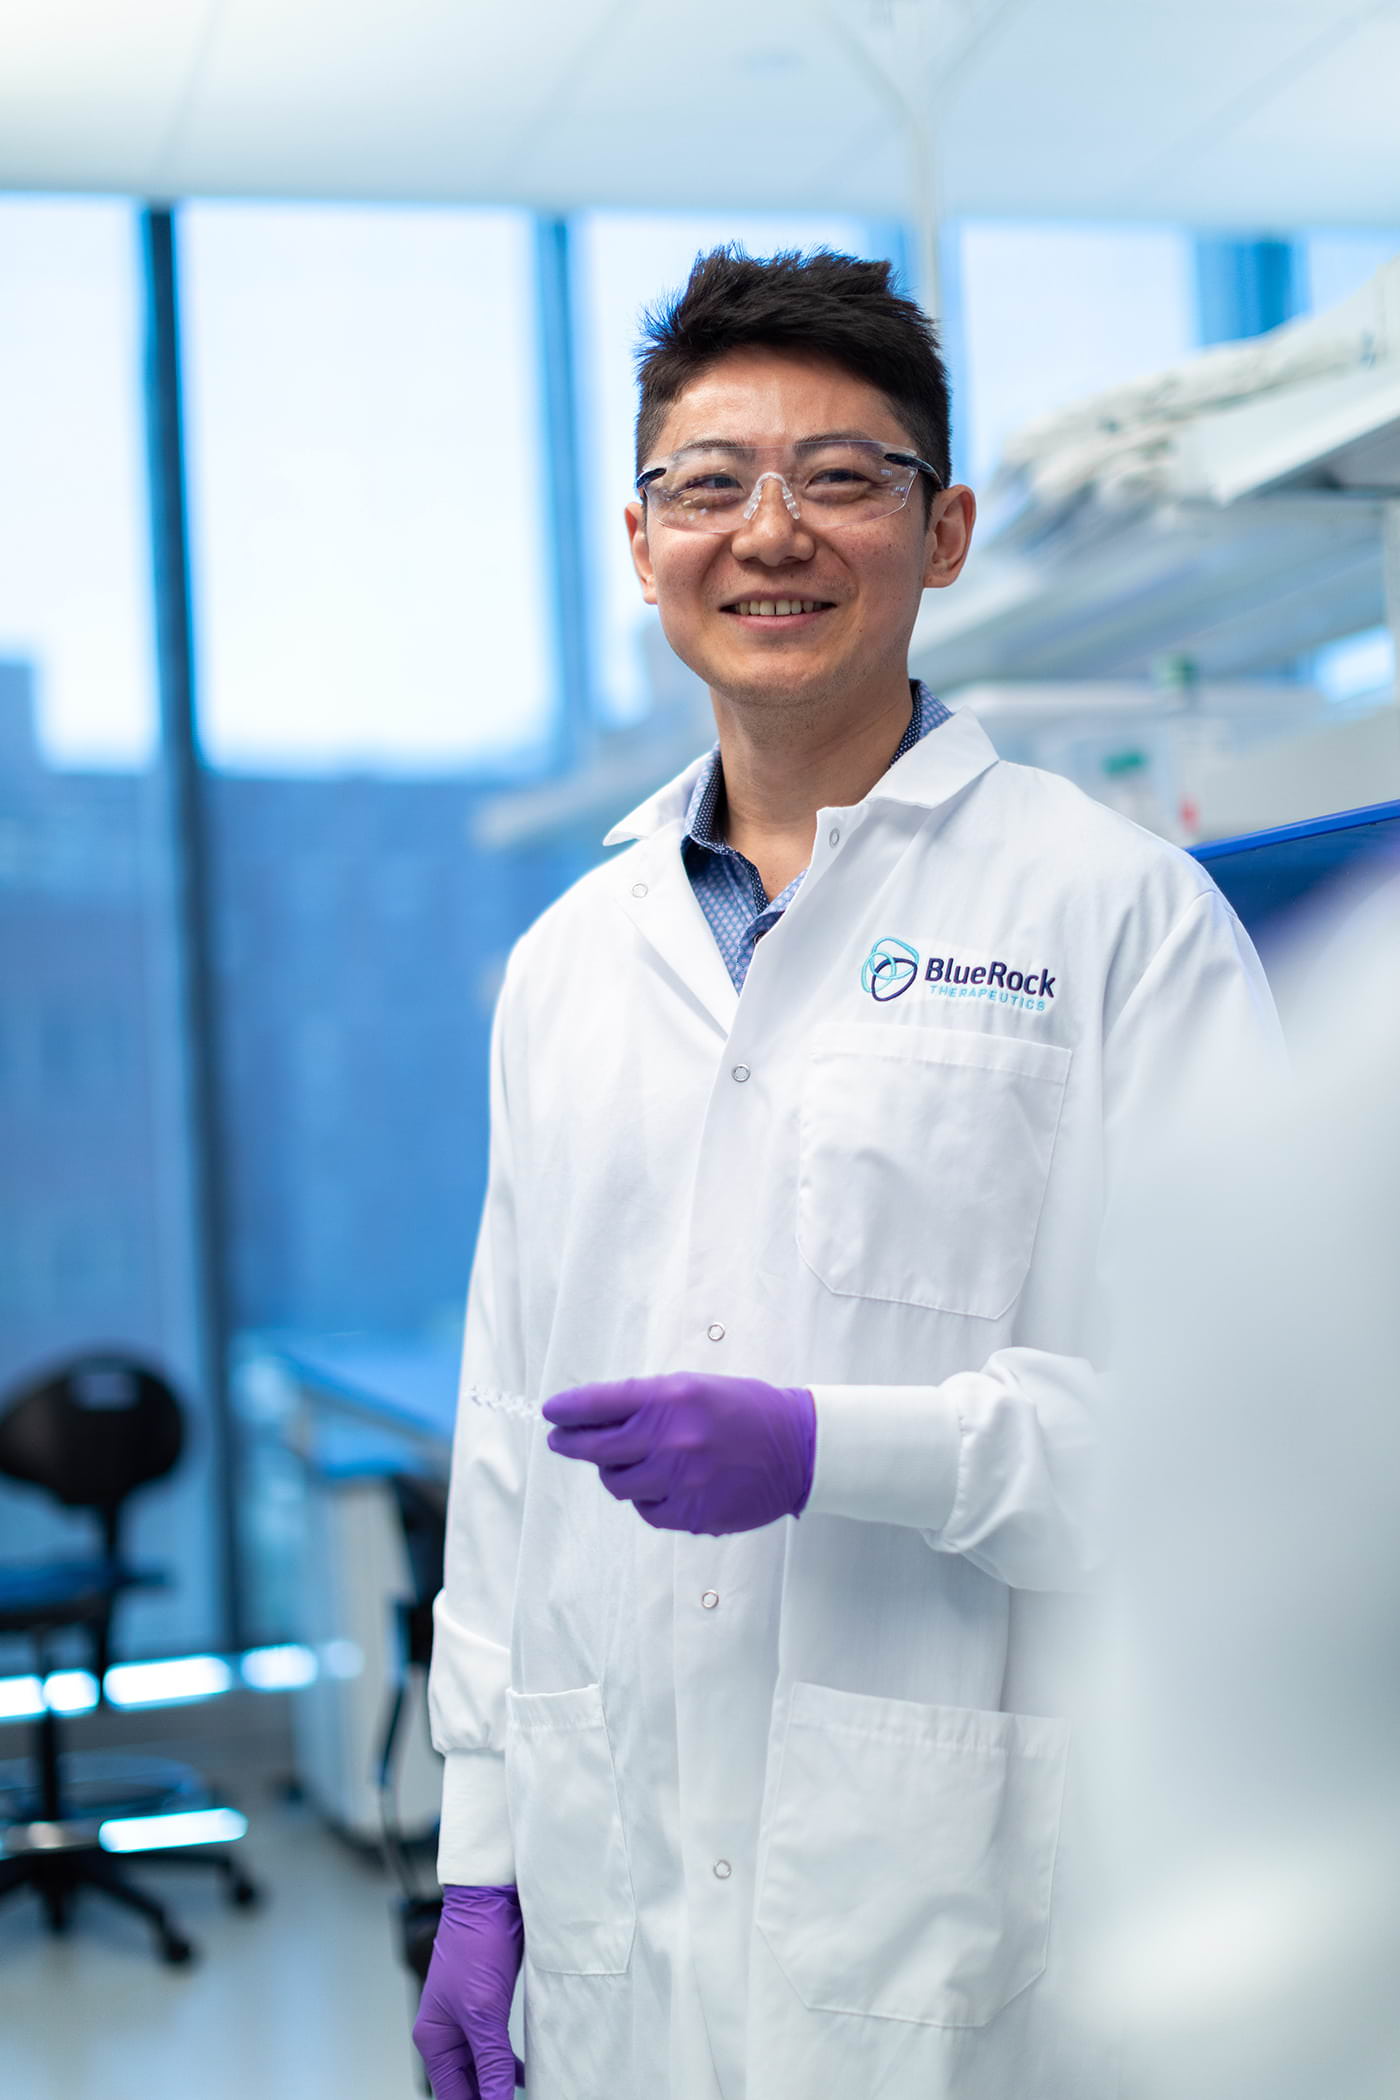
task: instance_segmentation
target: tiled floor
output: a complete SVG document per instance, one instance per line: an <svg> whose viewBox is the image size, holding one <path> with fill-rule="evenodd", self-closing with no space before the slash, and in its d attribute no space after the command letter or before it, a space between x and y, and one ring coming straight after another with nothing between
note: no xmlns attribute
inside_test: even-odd
<svg viewBox="0 0 1400 2100"><path fill-rule="evenodd" d="M142 1921L88 1898L69 1937L55 1941L40 1929L38 1909L27 1895L0 1907L0 2092L5 2100L411 2100L419 2093L409 2037L413 1988L394 1951L390 1886L380 1874L319 1829L307 1812L276 1805L259 1809L244 1845L246 1864L269 1892L265 1908L247 1913L229 1908L213 1877L144 1871L152 1892L170 1902L203 1958L189 1969L169 1969L155 1959Z"/></svg>

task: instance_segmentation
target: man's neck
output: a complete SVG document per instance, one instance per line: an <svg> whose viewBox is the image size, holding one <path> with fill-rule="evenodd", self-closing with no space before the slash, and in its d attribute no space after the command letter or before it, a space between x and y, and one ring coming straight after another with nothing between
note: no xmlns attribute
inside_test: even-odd
<svg viewBox="0 0 1400 2100"><path fill-rule="evenodd" d="M712 694L719 733L726 802L725 834L727 842L754 864L771 899L810 863L818 810L830 807L848 807L860 801L884 774L910 722L911 698L907 678L902 680L855 716L848 708L836 719L805 721L799 734L792 721L756 720Z"/></svg>

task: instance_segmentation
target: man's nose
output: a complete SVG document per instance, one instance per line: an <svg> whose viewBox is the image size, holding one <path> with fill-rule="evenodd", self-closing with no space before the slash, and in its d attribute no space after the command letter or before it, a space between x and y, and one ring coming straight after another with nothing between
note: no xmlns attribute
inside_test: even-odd
<svg viewBox="0 0 1400 2100"><path fill-rule="evenodd" d="M796 504L785 481L773 472L760 477L751 499L752 512L734 532L731 544L736 557L756 559L771 564L810 559L815 543L799 517L792 516Z"/></svg>

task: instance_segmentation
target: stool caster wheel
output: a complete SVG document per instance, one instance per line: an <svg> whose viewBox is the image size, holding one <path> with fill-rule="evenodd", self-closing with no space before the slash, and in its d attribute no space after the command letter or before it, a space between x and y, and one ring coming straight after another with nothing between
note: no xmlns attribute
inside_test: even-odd
<svg viewBox="0 0 1400 2100"><path fill-rule="evenodd" d="M229 1892L230 1900L237 1908L249 1909L259 1907L263 1900L263 1892L259 1885L245 1878L241 1877L232 1882Z"/></svg>
<svg viewBox="0 0 1400 2100"><path fill-rule="evenodd" d="M181 1967L191 1965L197 1958L197 1950L192 1942L173 1932L168 1932L161 1935L160 1948L161 1957L167 1965Z"/></svg>

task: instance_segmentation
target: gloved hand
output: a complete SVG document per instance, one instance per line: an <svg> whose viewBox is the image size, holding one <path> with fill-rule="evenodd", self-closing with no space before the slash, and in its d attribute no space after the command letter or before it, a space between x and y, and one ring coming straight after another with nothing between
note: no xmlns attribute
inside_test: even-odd
<svg viewBox="0 0 1400 2100"><path fill-rule="evenodd" d="M542 1412L553 1425L548 1441L553 1451L597 1464L604 1487L617 1498L633 1501L644 1520L655 1527L716 1536L750 1530L803 1510L811 1489L816 1443L815 1403L807 1389L779 1389L753 1379L678 1373L662 1376L580 1386L550 1398Z"/></svg>
<svg viewBox="0 0 1400 2100"><path fill-rule="evenodd" d="M508 2033L508 2019L523 1952L523 1925L516 1887L444 1887L443 1910L413 2032L413 2040L425 2063L436 2100L513 2100L516 2085L525 2083L524 2067L514 2055Z"/></svg>

